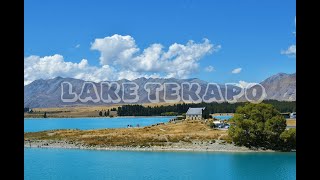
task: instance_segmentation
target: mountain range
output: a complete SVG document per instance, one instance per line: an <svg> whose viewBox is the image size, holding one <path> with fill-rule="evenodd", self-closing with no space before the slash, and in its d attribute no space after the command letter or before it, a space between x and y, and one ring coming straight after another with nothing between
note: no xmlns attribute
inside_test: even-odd
<svg viewBox="0 0 320 180"><path fill-rule="evenodd" d="M74 102L63 102L61 99L61 82L69 82L72 86L72 91L79 95L80 95L82 91L87 93L90 97L95 97L95 91L88 89L90 86L86 87L87 89L83 89L84 80L69 78L55 77L57 78L47 80L39 79L32 82L24 87L24 106L29 108L52 107L77 106L104 105L109 104L102 101L96 102L91 101L85 102L78 101ZM267 95L265 99L272 99L282 101L296 101L296 73L293 74L279 73L266 79L260 83L265 89ZM198 83L201 88L199 94L201 97L206 93L206 89L208 82L196 78L188 79L179 79L171 78L167 79L161 78L146 78L142 77L131 81L124 79L116 81L118 84L134 82L140 87L144 87L146 83L158 83L162 84L167 83L176 83L180 85L182 83ZM140 104L145 103L151 103L148 99L148 92L143 88L138 88L139 101L134 103ZM220 85L222 95L226 93L230 95L236 92L231 88L226 88L224 85ZM157 86L150 86L151 98L154 99ZM119 94L121 98L122 92L130 92L130 89L120 86ZM160 102L164 102L164 90L159 91L159 96ZM96 87L99 95L100 95L101 83L93 83ZM244 101L244 97L240 97L239 100ZM124 104L125 103L122 99L119 103ZM212 88L214 93L218 89ZM190 91L192 91L191 87Z"/></svg>

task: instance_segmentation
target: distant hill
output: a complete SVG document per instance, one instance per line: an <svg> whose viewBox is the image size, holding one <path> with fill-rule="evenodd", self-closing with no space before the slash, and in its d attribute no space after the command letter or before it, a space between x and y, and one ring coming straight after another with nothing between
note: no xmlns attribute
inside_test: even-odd
<svg viewBox="0 0 320 180"><path fill-rule="evenodd" d="M71 103L61 102L61 83L66 81L71 83L73 86L73 91L80 95L82 88L82 86L85 81L80 79L68 78L57 77L53 79L44 80L42 79L36 80L29 84L25 86L24 91L24 107L34 108L43 107L55 107L74 106L103 105L107 104L101 101L97 103L90 101L84 103L79 101ZM296 101L296 74L291 74L279 73L279 74L272 76L260 83L265 87L267 95L267 99L273 99L283 101ZM150 82L154 82L162 84L170 82L171 83L176 83L180 84L184 82L195 83L199 83L201 87L201 90L199 94L201 97L205 92L208 82L196 78L188 79L178 79L172 78L168 79L160 78L142 78L144 77L130 81L125 79L117 81L116 82L120 84L124 82L132 82L136 83L140 87L138 90L139 99L138 103L151 103L148 99L148 95L147 91L143 88L146 83ZM163 96L164 92L160 90L160 101L164 102ZM100 83L94 83L96 86L100 96ZM225 94L226 88L220 85L222 94ZM119 94L122 94L123 90L128 93L128 89L123 89L121 86ZM155 92L156 87L152 87L150 92ZM229 94L232 94L232 88L228 89ZM94 91L90 91L89 94L93 96ZM156 97L153 93L150 97ZM124 103L122 100L118 103Z"/></svg>
<svg viewBox="0 0 320 180"><path fill-rule="evenodd" d="M273 99L281 101L296 101L296 73L292 74L279 73L268 78L262 82L260 84L265 88L267 95L267 99Z"/></svg>

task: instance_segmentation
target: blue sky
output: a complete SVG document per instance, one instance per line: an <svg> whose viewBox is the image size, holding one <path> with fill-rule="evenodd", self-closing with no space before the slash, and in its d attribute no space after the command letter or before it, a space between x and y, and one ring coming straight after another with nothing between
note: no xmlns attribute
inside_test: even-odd
<svg viewBox="0 0 320 180"><path fill-rule="evenodd" d="M259 82L272 75L280 72L291 73L296 72L295 43L295 28L296 4L295 0L268 1L246 0L214 0L210 1L178 0L133 1L127 0L75 1L49 0L45 1L35 0L25 0L24 34L25 56L25 83L38 78L51 78L58 75L65 76L71 76L95 81L125 77L149 76L199 78L207 81L220 83L244 81L249 82ZM172 54L168 48L175 43L180 44L184 48L200 48L191 53L202 52L201 56L182 54L190 51L180 51L164 60L166 66L177 66L170 69L165 67L153 68L148 68L145 61L149 61L148 57L140 58L145 55L143 51L154 44L161 44L160 49L164 52L160 53L161 57L166 53ZM135 43L129 46L120 44L122 49L109 50L102 47L113 47L106 44L93 48L93 44L98 43L97 39L101 40L108 36L109 40L120 39L122 43ZM116 53L123 52L127 48L133 48L135 53L125 61L120 59ZM182 58L191 57L191 61L189 65L178 64L184 60L175 59L180 54ZM206 44L204 38L208 39L212 50L204 50ZM131 64L132 60L138 62L141 68L131 68L137 64ZM242 68L239 73L231 73L235 68ZM193 45L187 45L189 40L194 41ZM289 46L294 46L294 52L289 50ZM105 41L103 43L111 43L115 41ZM156 65L160 59L154 59ZM173 68L177 68L178 73L174 72ZM109 55L105 53L111 53L116 55ZM171 63L175 60L179 63Z"/></svg>

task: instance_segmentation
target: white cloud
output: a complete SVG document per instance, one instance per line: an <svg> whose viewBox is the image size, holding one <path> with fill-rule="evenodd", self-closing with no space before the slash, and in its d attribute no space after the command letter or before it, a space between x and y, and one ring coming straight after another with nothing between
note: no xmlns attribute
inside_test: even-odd
<svg viewBox="0 0 320 180"><path fill-rule="evenodd" d="M281 53L282 54L290 56L295 56L296 54L296 45L293 45L289 46L287 50L282 50Z"/></svg>
<svg viewBox="0 0 320 180"><path fill-rule="evenodd" d="M74 47L77 48L81 47L80 46L80 44L78 44Z"/></svg>
<svg viewBox="0 0 320 180"><path fill-rule="evenodd" d="M154 43L141 51L137 46L134 39L130 36L124 36L116 34L115 35L99 39L95 39L91 46L91 49L100 51L100 66L93 66L89 65L88 60L84 59L79 62L69 61L65 61L62 55L57 54L52 56L43 56L45 57L33 56L25 57L24 76L25 85L37 79L50 79L58 76L69 77L91 81L98 82L106 80L112 80L127 79L131 80L141 77L149 78L164 77L168 78L172 77L179 78L186 78L191 74L198 71L200 59L206 55L219 50L221 46L211 44L208 39L204 39L202 43L196 43L192 41L187 42L185 45L176 43L169 46L168 50L164 49L163 45Z"/></svg>
<svg viewBox="0 0 320 180"><path fill-rule="evenodd" d="M131 80L140 77L160 77L156 74L147 75L137 72L133 72L129 70L125 71L118 71L113 67L108 65L104 65L100 67L92 66L89 65L86 59L81 60L79 63L67 62L64 59L62 55L56 54L57 55L41 57L37 56L30 56L24 58L25 65L24 66L24 84L26 85L37 79L48 79L58 77L56 76L69 77L91 81L98 82L108 80L112 80L127 79Z"/></svg>
<svg viewBox="0 0 320 180"><path fill-rule="evenodd" d="M239 86L243 88L251 88L254 84L258 84L253 82L248 82L240 80L237 84Z"/></svg>
<svg viewBox="0 0 320 180"><path fill-rule="evenodd" d="M135 41L132 37L128 35L124 36L116 34L115 35L106 37L101 39L95 39L91 46L91 49L100 51L101 54L100 59L100 64L103 65L114 63L122 63L122 64L129 60L130 61L134 53L135 53L140 50L136 47Z"/></svg>
<svg viewBox="0 0 320 180"><path fill-rule="evenodd" d="M197 72L199 65L199 60L204 56L213 52L217 51L222 47L219 45L212 45L208 39L204 39L202 43L196 43L193 41L188 41L185 45L176 43L172 44L165 52L163 45L155 43L146 48L141 53L134 40L131 36L123 36L115 34L115 35L95 40L92 44L91 49L100 51L101 54L100 59L100 64L105 65L105 64L117 66L121 69L133 71L134 72L157 73L161 72L166 74L166 77L185 78L189 76L192 72Z"/></svg>
<svg viewBox="0 0 320 180"><path fill-rule="evenodd" d="M207 66L205 69L206 72L210 72L215 71L214 67L210 65L211 66Z"/></svg>
<svg viewBox="0 0 320 180"><path fill-rule="evenodd" d="M237 68L233 70L232 71L233 74L237 74L241 72L242 70L242 68Z"/></svg>

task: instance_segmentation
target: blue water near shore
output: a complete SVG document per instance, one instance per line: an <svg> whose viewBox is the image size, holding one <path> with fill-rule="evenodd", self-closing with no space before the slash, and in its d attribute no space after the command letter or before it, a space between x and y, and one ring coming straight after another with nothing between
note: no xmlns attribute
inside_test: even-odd
<svg viewBox="0 0 320 180"><path fill-rule="evenodd" d="M228 120L234 116L227 115L225 116L215 116L214 118L221 120Z"/></svg>
<svg viewBox="0 0 320 180"><path fill-rule="evenodd" d="M133 180L148 179L167 180L192 179L196 180L209 179L220 179L255 180L253 179L268 180L286 179L291 180L296 179L296 153L222 153L214 152L209 153L203 152L199 153L191 152L145 152L123 151L107 151L89 150L67 149L52 149L30 148L24 148L24 176L26 180L43 179L104 179L128 179Z"/></svg>
<svg viewBox="0 0 320 180"><path fill-rule="evenodd" d="M104 118L24 118L24 132L31 132L47 130L60 129L79 129L83 130L90 129L115 128L124 128L128 125L133 125L131 126L136 127L138 123L140 127L147 126L158 123L163 122L167 122L174 117L126 117Z"/></svg>

